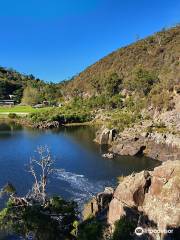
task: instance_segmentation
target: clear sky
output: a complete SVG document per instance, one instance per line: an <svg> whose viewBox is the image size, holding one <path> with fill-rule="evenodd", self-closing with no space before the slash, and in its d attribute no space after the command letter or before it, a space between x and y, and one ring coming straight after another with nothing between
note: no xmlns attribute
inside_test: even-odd
<svg viewBox="0 0 180 240"><path fill-rule="evenodd" d="M142 38L166 27L180 22L180 0L0 0L0 66L11 67L21 72L29 74L31 73L43 80L57 82L71 77L114 50L135 41L138 36Z"/></svg>

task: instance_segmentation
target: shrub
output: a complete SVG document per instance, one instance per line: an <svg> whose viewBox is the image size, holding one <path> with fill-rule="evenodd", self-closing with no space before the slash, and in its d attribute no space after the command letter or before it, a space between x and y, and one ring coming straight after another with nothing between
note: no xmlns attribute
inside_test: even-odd
<svg viewBox="0 0 180 240"><path fill-rule="evenodd" d="M129 220L125 217L121 219L115 223L115 231L114 231L112 240L121 240L119 239L126 240L132 240L133 238L132 236L136 227L137 226L135 222Z"/></svg>
<svg viewBox="0 0 180 240"><path fill-rule="evenodd" d="M79 231L78 238L76 239L81 240L101 240L102 238L102 233L103 227L102 229L102 224L99 222L94 218L91 218L87 220L82 223L79 227Z"/></svg>
<svg viewBox="0 0 180 240"><path fill-rule="evenodd" d="M135 70L133 74L132 79L131 81L127 81L125 84L128 90L129 89L131 91L135 91L140 94L146 95L150 92L152 88L154 83L158 82L158 78L155 73L150 72L146 70L140 68L136 70Z"/></svg>
<svg viewBox="0 0 180 240"><path fill-rule="evenodd" d="M57 108L40 111L33 113L30 114L29 117L32 122L35 123L46 121L57 121L62 124L69 123L78 123L87 122L91 120L92 119L92 115L91 112L83 108L78 108L76 107L72 108L69 106L68 108L67 106L62 108Z"/></svg>
<svg viewBox="0 0 180 240"><path fill-rule="evenodd" d="M8 116L10 119L13 119L17 118L17 114L13 113L9 113Z"/></svg>
<svg viewBox="0 0 180 240"><path fill-rule="evenodd" d="M134 123L140 120L141 118L141 114L137 113L128 112L121 110L117 111L116 109L116 111L112 112L110 118L111 120L107 123L109 127L119 129L117 130L122 131L127 127L129 127Z"/></svg>
<svg viewBox="0 0 180 240"><path fill-rule="evenodd" d="M118 184L122 182L124 180L125 176L122 175L117 177Z"/></svg>
<svg viewBox="0 0 180 240"><path fill-rule="evenodd" d="M163 91L165 90L161 91L162 92L154 95L151 95L151 96L150 100L154 107L156 107L160 112L163 109L167 110L171 110L174 106L173 107L173 102L171 101L170 94L169 95L168 91Z"/></svg>
<svg viewBox="0 0 180 240"><path fill-rule="evenodd" d="M47 206L42 206L41 204L37 203L31 206L16 207L15 203L10 199L7 203L7 207L0 211L0 225L1 229L9 231L13 233L24 237L33 234L36 238L40 240L49 239L72 239L70 233L73 228L72 226L73 222L77 219L75 207L77 206L74 203L65 201L60 198L56 198L56 204L51 205L51 199L47 202ZM57 220L52 218L49 213L53 213L62 217L60 225Z"/></svg>

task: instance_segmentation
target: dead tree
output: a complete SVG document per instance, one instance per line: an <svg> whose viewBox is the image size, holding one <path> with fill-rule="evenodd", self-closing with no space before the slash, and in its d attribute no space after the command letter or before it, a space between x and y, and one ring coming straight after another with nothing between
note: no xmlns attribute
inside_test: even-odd
<svg viewBox="0 0 180 240"><path fill-rule="evenodd" d="M47 146L41 146L37 148L37 152L39 155L39 159L33 158L31 158L29 166L29 171L32 175L34 179L34 183L32 187L32 189L30 193L32 199L33 198L35 200L42 201L43 205L46 201L46 192L47 182L49 178L49 176L53 173L54 169L53 167L54 161Z"/></svg>

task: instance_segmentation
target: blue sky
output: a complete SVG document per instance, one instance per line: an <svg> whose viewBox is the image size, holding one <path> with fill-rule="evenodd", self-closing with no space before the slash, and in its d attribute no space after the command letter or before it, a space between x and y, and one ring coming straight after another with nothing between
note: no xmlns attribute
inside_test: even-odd
<svg viewBox="0 0 180 240"><path fill-rule="evenodd" d="M11 67L21 72L29 74L31 73L43 80L57 82L71 77L114 50L135 41L138 36L142 38L164 28L180 22L180 0L79 0L5 0L0 0L0 65L7 67Z"/></svg>

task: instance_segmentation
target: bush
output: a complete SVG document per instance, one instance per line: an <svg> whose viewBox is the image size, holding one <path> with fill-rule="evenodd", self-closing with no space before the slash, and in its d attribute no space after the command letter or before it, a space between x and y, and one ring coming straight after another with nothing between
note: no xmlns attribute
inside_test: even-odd
<svg viewBox="0 0 180 240"><path fill-rule="evenodd" d="M81 240L101 240L102 238L102 224L99 222L94 218L91 218L87 220L82 223L79 227L79 231L78 238L76 239Z"/></svg>
<svg viewBox="0 0 180 240"><path fill-rule="evenodd" d="M72 123L81 123L90 121L92 119L92 115L90 111L87 110L82 107L80 108L74 107L74 108L66 106L66 107L50 109L36 112L29 115L29 119L34 123L37 123L46 121L50 122L53 121L57 121L61 124Z"/></svg>
<svg viewBox="0 0 180 240"><path fill-rule="evenodd" d="M13 113L9 113L8 116L10 119L13 119L17 118L17 114Z"/></svg>
<svg viewBox="0 0 180 240"><path fill-rule="evenodd" d="M131 221L130 221L124 217L124 218L121 219L115 223L115 229L112 240L121 240L119 239L126 240L132 240L133 238L132 236L136 227L137 226L135 222Z"/></svg>
<svg viewBox="0 0 180 240"><path fill-rule="evenodd" d="M118 111L117 110L113 112L112 112L110 116L110 120L111 119L107 124L109 128L115 128L119 130L119 131L123 131L125 128L129 127L134 123L140 120L141 119L141 115L136 113L128 112L122 110Z"/></svg>
<svg viewBox="0 0 180 240"><path fill-rule="evenodd" d="M169 95L168 91L163 91L165 90L161 91L161 93L153 95L152 95L150 100L153 105L153 106L157 108L157 110L161 111L163 109L168 110L172 110L174 106L172 100L171 102L170 93Z"/></svg>
<svg viewBox="0 0 180 240"><path fill-rule="evenodd" d="M124 180L125 176L123 175L117 177L118 184L119 184Z"/></svg>
<svg viewBox="0 0 180 240"><path fill-rule="evenodd" d="M128 80L125 84L128 90L133 91L135 91L140 94L147 95L151 90L153 86L153 84L158 82L158 78L155 73L150 72L144 69L140 69L142 68L135 70L133 74L132 79L131 81Z"/></svg>
<svg viewBox="0 0 180 240"><path fill-rule="evenodd" d="M125 98L124 104L125 108L130 111L133 112L137 112L137 113L141 112L142 109L146 108L147 104L147 102L146 98L141 98L137 96L132 96L128 97L126 100Z"/></svg>
<svg viewBox="0 0 180 240"><path fill-rule="evenodd" d="M66 201L58 197L55 197L46 202L46 206L42 206L42 204L36 203L31 206L20 206L16 207L14 200L10 199L7 203L5 208L0 211L0 228L6 231L11 232L20 236L25 237L32 234L35 236L35 239L43 240L54 239L52 240L65 239L74 239L70 234L73 228L73 223L77 218L77 213L76 211L77 207L75 203ZM51 217L49 213L54 213L54 215L61 216L61 223L59 223L57 219Z"/></svg>

